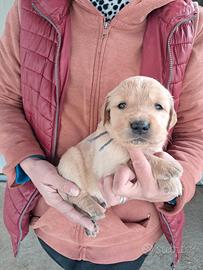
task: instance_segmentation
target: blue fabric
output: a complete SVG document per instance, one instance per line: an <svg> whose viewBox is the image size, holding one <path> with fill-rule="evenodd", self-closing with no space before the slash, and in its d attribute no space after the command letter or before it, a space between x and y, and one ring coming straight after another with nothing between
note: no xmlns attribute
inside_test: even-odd
<svg viewBox="0 0 203 270"><path fill-rule="evenodd" d="M31 180L30 179L29 177L24 171L19 164L15 167L16 174L16 178L15 182L18 184L23 184ZM35 157L36 159L36 157L40 159L44 159L43 160L45 159L44 156L38 155L34 155L30 157Z"/></svg>
<svg viewBox="0 0 203 270"><path fill-rule="evenodd" d="M174 198L174 199L168 202L167 203L174 206L176 205L176 198Z"/></svg>

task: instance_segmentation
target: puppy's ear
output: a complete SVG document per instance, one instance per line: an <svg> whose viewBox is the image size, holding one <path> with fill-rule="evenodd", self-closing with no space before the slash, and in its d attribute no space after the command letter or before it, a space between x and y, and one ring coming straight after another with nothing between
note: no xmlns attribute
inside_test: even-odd
<svg viewBox="0 0 203 270"><path fill-rule="evenodd" d="M173 127L174 127L177 121L177 115L175 111L174 106L172 106L170 110L170 114L168 123L167 130L169 130Z"/></svg>
<svg viewBox="0 0 203 270"><path fill-rule="evenodd" d="M110 113L109 102L108 97L107 97L103 106L102 105L101 119L104 126L105 124L110 122Z"/></svg>

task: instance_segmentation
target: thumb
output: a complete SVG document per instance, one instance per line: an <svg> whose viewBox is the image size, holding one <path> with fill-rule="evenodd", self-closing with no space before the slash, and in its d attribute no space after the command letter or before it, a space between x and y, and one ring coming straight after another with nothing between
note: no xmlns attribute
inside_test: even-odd
<svg viewBox="0 0 203 270"><path fill-rule="evenodd" d="M154 185L154 176L153 178L151 167L144 154L141 150L135 149L131 147L128 147L127 151L128 150L132 163L135 173L139 182L142 187L142 188L146 189L150 188L151 185Z"/></svg>
<svg viewBox="0 0 203 270"><path fill-rule="evenodd" d="M135 175L132 170L128 167L124 165L120 165L115 173L114 177L113 186L113 191L116 195L120 195L119 192L119 191L123 191L123 189L128 189L132 187L133 186L133 182L132 184L131 180L135 179Z"/></svg>
<svg viewBox="0 0 203 270"><path fill-rule="evenodd" d="M80 192L80 190L78 186L69 180L66 179L60 176L59 176L56 182L57 184L56 183L56 188L60 191L66 193L71 196L78 196Z"/></svg>
<svg viewBox="0 0 203 270"><path fill-rule="evenodd" d="M162 151L163 152L157 152L153 154L158 157L172 162L176 162L176 161L171 155L166 152Z"/></svg>

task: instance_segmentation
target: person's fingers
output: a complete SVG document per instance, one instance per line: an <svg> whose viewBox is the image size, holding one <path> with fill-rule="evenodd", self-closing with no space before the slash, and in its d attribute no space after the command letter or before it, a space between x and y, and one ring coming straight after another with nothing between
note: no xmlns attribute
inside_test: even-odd
<svg viewBox="0 0 203 270"><path fill-rule="evenodd" d="M168 160L173 162L176 161L171 155L166 152L162 151L163 152L158 152L154 154L156 156L163 159Z"/></svg>
<svg viewBox="0 0 203 270"><path fill-rule="evenodd" d="M79 195L80 191L81 190L77 187L78 186L69 180L62 178L64 177L58 176L55 182L55 188L60 191L69 194L67 195L75 196Z"/></svg>
<svg viewBox="0 0 203 270"><path fill-rule="evenodd" d="M36 186L38 188L40 183L44 185L45 187L49 187L53 189L54 190L58 190L73 196L77 196L80 192L80 189L73 183L67 179L64 178L59 175L56 168L53 165L46 161L42 160L35 160L31 162L35 162L35 166L33 165L34 169L36 166L36 170L31 170L29 175L32 180Z"/></svg>
<svg viewBox="0 0 203 270"><path fill-rule="evenodd" d="M128 150L132 163L134 169L136 174L138 177L138 179L140 175L141 176L148 174L150 177L152 174L150 165L142 151L137 149L133 149L129 147Z"/></svg>
<svg viewBox="0 0 203 270"><path fill-rule="evenodd" d="M114 176L113 185L113 187L112 188L114 193L118 195L122 194L122 190L123 191L127 189L128 191L133 185L134 184L130 181L133 180L135 177L135 175L130 168L124 165L121 165L117 170Z"/></svg>

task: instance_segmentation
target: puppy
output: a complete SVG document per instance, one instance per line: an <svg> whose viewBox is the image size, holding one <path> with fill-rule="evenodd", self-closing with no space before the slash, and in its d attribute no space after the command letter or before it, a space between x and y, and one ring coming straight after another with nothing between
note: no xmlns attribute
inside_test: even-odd
<svg viewBox="0 0 203 270"><path fill-rule="evenodd" d="M135 77L131 77L123 81L112 91L107 96L102 109L101 120L96 131L63 154L58 165L58 171L60 175L80 186L81 192L79 196L73 197L60 193L63 198L73 204L84 212L94 221L104 217L104 210L101 206L105 201L98 187L98 182L101 177L114 174L119 165L128 163L130 158L126 148L130 144L134 147L142 150L150 164L154 178L158 181L158 187L166 192L170 192L177 196L182 194L182 186L180 180L182 173L182 169L179 163L174 160L174 162L164 160L152 154L162 151L163 147L167 140L168 131L174 126L177 120L173 104L173 100L168 90L163 87L159 82L151 78L142 76ZM94 237L97 233L97 228L95 225L95 232L86 232Z"/></svg>

